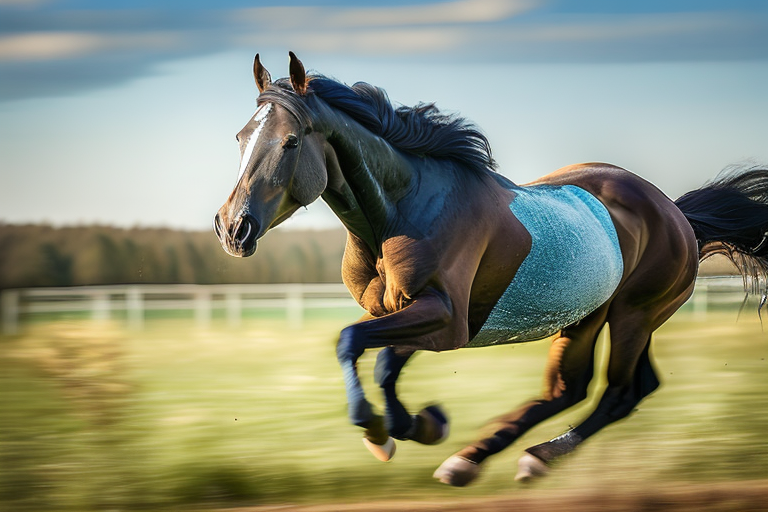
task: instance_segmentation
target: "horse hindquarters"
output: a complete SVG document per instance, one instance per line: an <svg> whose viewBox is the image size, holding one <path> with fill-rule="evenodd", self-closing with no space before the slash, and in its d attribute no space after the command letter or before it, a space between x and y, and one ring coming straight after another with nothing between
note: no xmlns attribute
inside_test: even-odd
<svg viewBox="0 0 768 512"><path fill-rule="evenodd" d="M655 296L652 289L655 281L648 281L646 276L653 276L653 266L666 263L658 258L658 253L652 244L652 249L629 278L611 305L608 322L611 326L611 354L608 370L608 386L597 408L589 418L566 435L527 450L531 454L546 462L572 450L576 445L605 426L628 415L638 403L659 385L650 357L650 335L684 303L692 292L694 276L690 264L668 290L663 289L663 279L654 286L663 292ZM759 283L768 273L768 170L758 169L727 177L684 196L675 203L695 232L701 260L714 253L723 253L735 263L745 278L753 278L753 290L765 294L765 288L759 290ZM648 297L654 298L650 302L641 300ZM678 237L679 242L684 242L686 237Z"/></svg>
<svg viewBox="0 0 768 512"><path fill-rule="evenodd" d="M624 275L614 294L604 305L581 321L564 329L550 351L544 396L503 417L501 425L492 435L460 451L457 455L476 463L505 448L532 426L570 407L586 397L586 390L593 373L595 340L606 321L611 327L611 351L608 366L608 386L594 412L572 431L547 443L530 448L521 465L520 479L542 473L545 464L574 450L579 443L605 426L628 415L640 401L659 385L649 356L651 334L679 308L692 293L698 257L692 230L680 211L653 186L630 173L612 168L601 169L581 167L580 172L558 174L558 184L569 183L584 188L600 199L608 208L619 236L624 264Z"/></svg>
<svg viewBox="0 0 768 512"><path fill-rule="evenodd" d="M621 247L626 259L637 262L626 271L624 280L608 305L607 323L610 327L610 354L607 369L607 386L597 406L587 419L567 433L548 442L529 448L526 452L547 464L571 452L582 442L606 426L629 415L640 401L660 386L650 355L652 333L686 302L693 292L698 258L690 227L678 209L665 199L658 198L654 203L650 201L637 207L641 227L633 239L643 242L634 245L626 243ZM622 230L620 223L616 226Z"/></svg>

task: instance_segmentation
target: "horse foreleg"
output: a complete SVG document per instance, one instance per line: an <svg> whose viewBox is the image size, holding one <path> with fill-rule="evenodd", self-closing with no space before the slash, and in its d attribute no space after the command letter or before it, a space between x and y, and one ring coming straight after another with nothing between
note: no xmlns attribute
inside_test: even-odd
<svg viewBox="0 0 768 512"><path fill-rule="evenodd" d="M411 432L414 422L412 417L398 399L396 391L396 383L402 369L413 354L413 350L398 351L393 347L386 347L378 354L374 372L374 377L376 382L382 390L386 405L386 427L390 435L399 439L406 439Z"/></svg>
<svg viewBox="0 0 768 512"><path fill-rule="evenodd" d="M436 444L445 439L448 429L448 420L445 414L439 406L433 405L424 408L417 415L410 415L399 399L396 392L396 383L402 369L414 352L413 350L399 350L392 347L386 347L378 355L374 373L375 380L382 390L387 408L386 413L386 425L390 435L397 439L406 440L413 440L422 444Z"/></svg>
<svg viewBox="0 0 768 512"><path fill-rule="evenodd" d="M358 376L356 362L366 349L371 348L405 346L404 354L420 348L438 350L451 347L441 345L439 332L450 324L452 318L450 300L444 295L434 290L428 290L420 295L406 308L382 317L365 320L344 329L341 333L337 347L337 356L343 372L347 394L350 420L353 424L365 428L367 441L381 448L381 453L373 453L382 460L387 460L395 450L387 434L383 419L375 414L366 398ZM380 384L393 398L387 409L391 407L399 429L410 421L402 419L407 414L394 393L394 387L398 374L409 357L399 356L385 349L378 372ZM412 419L405 433L412 431Z"/></svg>

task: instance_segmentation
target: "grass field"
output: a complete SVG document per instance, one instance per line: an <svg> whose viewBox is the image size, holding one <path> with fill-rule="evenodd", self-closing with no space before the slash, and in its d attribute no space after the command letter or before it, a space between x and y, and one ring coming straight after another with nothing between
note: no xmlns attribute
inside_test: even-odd
<svg viewBox="0 0 768 512"><path fill-rule="evenodd" d="M430 474L448 456L475 437L485 421L538 394L548 341L417 356L405 370L400 385L402 399L414 410L433 400L444 404L452 418L451 436L444 444L430 447L401 442L393 462L379 463L362 447L360 431L347 423L343 382L333 353L337 330L360 314L352 309L312 315L301 331L292 330L279 315L250 318L237 331L216 323L202 333L186 318L152 318L143 332L126 332L117 325L80 319L41 321L27 326L24 334L0 340L0 510L201 510L214 507L267 504L449 499L510 495L522 487L513 481L517 460L523 448L553 437L584 416L590 403L540 425L507 451L491 461L479 482L459 491L434 482ZM534 489L634 489L673 482L714 482L768 479L768 338L753 310L745 311L737 322L737 308L709 313L705 321L696 321L691 313L682 311L656 333L653 350L663 385L629 419L607 428L558 466L550 477L534 484ZM371 398L381 405L372 381L373 354L366 354L360 366ZM593 397L605 383L598 377L593 383ZM606 358L605 343L601 343L600 358Z"/></svg>

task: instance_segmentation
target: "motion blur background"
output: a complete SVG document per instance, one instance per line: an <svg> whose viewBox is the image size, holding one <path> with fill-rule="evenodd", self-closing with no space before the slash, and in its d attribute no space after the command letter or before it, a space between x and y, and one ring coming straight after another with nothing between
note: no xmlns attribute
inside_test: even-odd
<svg viewBox="0 0 768 512"><path fill-rule="evenodd" d="M0 510L110 510L378 500L469 499L525 493L511 478L520 449L558 434L582 417L590 404L541 426L496 460L476 486L457 492L432 482L431 472L443 459L472 439L485 421L538 393L548 342L419 356L405 371L401 393L413 410L433 399L445 404L453 420L451 439L437 448L401 444L395 462L383 466L362 449L358 431L347 424L342 383L332 349L338 329L360 316L359 307L336 292L345 233L320 201L266 237L256 256L241 261L224 255L210 229L212 217L234 186L239 156L234 136L256 108L251 64L257 51L274 78L287 75L287 50L295 51L308 69L348 82L365 81L384 88L396 104L432 103L473 120L488 135L502 174L521 184L574 162L605 161L628 168L656 184L673 198L710 180L725 167L768 163L768 3L761 0L583 0L334 1L0 0L0 333ZM767 343L752 300L741 310L740 280L701 282L694 299L657 333L655 351L664 386L631 418L595 437L536 489L644 496L650 486L755 482L764 489L768 473ZM285 283L325 283L333 287L311 300ZM373 355L364 358L361 373L371 375ZM277 288L236 288L266 283Z"/></svg>

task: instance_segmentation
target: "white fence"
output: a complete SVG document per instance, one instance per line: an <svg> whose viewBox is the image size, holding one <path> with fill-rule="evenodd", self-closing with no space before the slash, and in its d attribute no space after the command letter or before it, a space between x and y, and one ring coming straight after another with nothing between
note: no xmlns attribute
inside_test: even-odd
<svg viewBox="0 0 768 512"><path fill-rule="evenodd" d="M277 284L273 285L138 285L43 288L4 290L0 296L0 304L3 334L15 334L19 331L22 320L36 314L78 312L86 312L96 321L118 316L125 319L130 329L141 329L145 321L145 313L151 311L174 310L192 311L197 325L204 328L209 326L216 310L223 310L228 325L236 327L240 324L244 311L258 309L284 309L290 327L301 328L305 310L315 308L337 308L356 307L356 303L343 284ZM705 278L697 279L696 291L689 303L695 318L704 320L710 308L729 304L738 305L745 299L741 277Z"/></svg>
<svg viewBox="0 0 768 512"><path fill-rule="evenodd" d="M175 310L192 311L197 326L204 328L209 326L216 310L223 310L228 325L235 327L240 324L244 311L258 309L283 309L289 324L292 328L301 328L305 309L326 308L355 308L357 304L343 284L268 284L264 285L138 285L16 289L3 291L0 300L3 334L15 334L19 331L22 320L36 314L54 313L87 312L93 320L102 320L119 316L125 319L130 329L141 329L145 321L146 312Z"/></svg>

